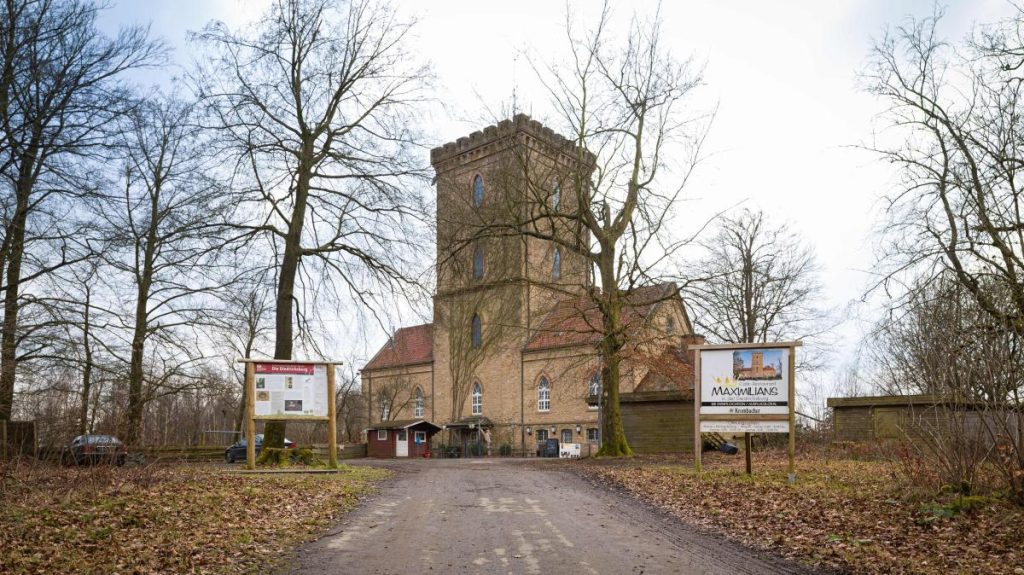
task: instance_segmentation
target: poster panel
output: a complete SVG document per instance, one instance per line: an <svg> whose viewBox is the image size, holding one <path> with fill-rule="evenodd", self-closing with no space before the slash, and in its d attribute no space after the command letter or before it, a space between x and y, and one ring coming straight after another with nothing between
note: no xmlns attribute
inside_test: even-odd
<svg viewBox="0 0 1024 575"><path fill-rule="evenodd" d="M254 371L255 385L255 415L259 417L268 416L278 417L285 419L290 416L308 416L328 417L327 366L323 364L303 363L274 363L256 363Z"/></svg>
<svg viewBox="0 0 1024 575"><path fill-rule="evenodd" d="M789 422L780 420L778 421L700 421L700 431L703 433L787 433L789 430Z"/></svg>
<svg viewBox="0 0 1024 575"><path fill-rule="evenodd" d="M727 350L701 350L701 371L700 375L701 393L700 415L790 415L789 398L789 348L750 348Z"/></svg>

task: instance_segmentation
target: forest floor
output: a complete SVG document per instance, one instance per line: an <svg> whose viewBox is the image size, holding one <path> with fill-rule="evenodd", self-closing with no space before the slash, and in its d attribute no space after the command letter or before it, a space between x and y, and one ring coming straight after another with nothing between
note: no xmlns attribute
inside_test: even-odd
<svg viewBox="0 0 1024 575"><path fill-rule="evenodd" d="M786 472L787 459L784 452L755 452L752 478L744 474L744 457L705 453L703 474L696 474L691 457L643 456L627 460L581 460L569 465L578 472L624 491L710 533L715 533L746 546L767 550L816 567L854 573L991 573L1024 574L1024 509L995 495L966 497L912 486L898 465L887 461L853 459L822 450L801 454L797 463L797 483L789 485Z"/></svg>
<svg viewBox="0 0 1024 575"><path fill-rule="evenodd" d="M372 484L390 475L389 471L364 467L345 467L339 474L271 474L246 475L202 465L123 467L101 466L67 467L45 464L31 464L0 467L0 573L244 573L269 571L293 547L316 536L354 506L359 496L373 489Z"/></svg>

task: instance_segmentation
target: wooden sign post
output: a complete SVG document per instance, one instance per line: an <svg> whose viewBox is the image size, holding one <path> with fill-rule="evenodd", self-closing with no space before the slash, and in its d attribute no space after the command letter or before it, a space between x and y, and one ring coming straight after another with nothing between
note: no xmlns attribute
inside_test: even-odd
<svg viewBox="0 0 1024 575"><path fill-rule="evenodd" d="M337 437L335 391L337 366L343 365L341 361L285 360L274 360L243 358L237 361L245 364L246 414L246 468L255 469L255 456L256 420L327 421L328 457L330 467L337 467Z"/></svg>
<svg viewBox="0 0 1024 575"><path fill-rule="evenodd" d="M709 345L691 345L688 349L696 351L695 368L697 379L694 388L694 443L695 467L698 473L702 471L702 432L745 433L747 472L751 472L749 433L788 433L788 478L790 483L795 482L795 382L796 378L795 361L796 348L802 345L800 341L791 342Z"/></svg>

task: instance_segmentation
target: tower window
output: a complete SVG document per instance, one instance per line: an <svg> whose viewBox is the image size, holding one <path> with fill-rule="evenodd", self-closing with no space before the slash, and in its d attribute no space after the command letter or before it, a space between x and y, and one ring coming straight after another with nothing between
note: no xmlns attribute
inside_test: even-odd
<svg viewBox="0 0 1024 575"><path fill-rule="evenodd" d="M599 396L601 392L601 372L597 370L591 377L588 383L588 395L593 396Z"/></svg>
<svg viewBox="0 0 1024 575"><path fill-rule="evenodd" d="M472 267L474 279L482 279L484 274L484 255L481 247L477 246L474 251Z"/></svg>
<svg viewBox="0 0 1024 575"><path fill-rule="evenodd" d="M482 329L481 320L478 314L474 314L471 324L471 344L473 348L480 348L482 345Z"/></svg>
<svg viewBox="0 0 1024 575"><path fill-rule="evenodd" d="M473 184L473 203L476 208L482 206L484 198L484 184L481 176L478 174L474 177Z"/></svg>
<svg viewBox="0 0 1024 575"><path fill-rule="evenodd" d="M556 181L553 187L551 202L551 208L557 210L560 205L561 194L560 183Z"/></svg>
<svg viewBox="0 0 1024 575"><path fill-rule="evenodd" d="M475 382L472 389L472 400L471 407L472 415L482 415L482 389L479 382Z"/></svg>
<svg viewBox="0 0 1024 575"><path fill-rule="evenodd" d="M560 248L556 247L553 252L552 271L552 277L555 279L559 279L561 275L561 255Z"/></svg>
<svg viewBox="0 0 1024 575"><path fill-rule="evenodd" d="M538 410L543 411L550 411L550 383L546 377L542 377L538 385Z"/></svg>
<svg viewBox="0 0 1024 575"><path fill-rule="evenodd" d="M423 392L421 388L417 387L415 393L414 413L414 417L423 417L424 413L424 396Z"/></svg>

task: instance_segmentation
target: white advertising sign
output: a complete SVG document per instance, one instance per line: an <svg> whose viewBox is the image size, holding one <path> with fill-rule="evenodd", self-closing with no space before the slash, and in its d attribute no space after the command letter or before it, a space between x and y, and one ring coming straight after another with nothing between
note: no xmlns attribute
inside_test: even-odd
<svg viewBox="0 0 1024 575"><path fill-rule="evenodd" d="M327 368L324 364L301 363L278 363L256 363L254 372L255 382L255 416L272 416L286 418L290 416L313 416L328 417L327 388Z"/></svg>
<svg viewBox="0 0 1024 575"><path fill-rule="evenodd" d="M562 443L560 446L560 451L559 458L579 458L581 455L581 444L577 443Z"/></svg>
<svg viewBox="0 0 1024 575"><path fill-rule="evenodd" d="M754 348L730 350L701 350L700 385L700 414L747 415L789 415L789 348Z"/></svg>
<svg viewBox="0 0 1024 575"><path fill-rule="evenodd" d="M787 433L789 430L789 421L700 421L700 431L703 433L739 433L743 432L752 433Z"/></svg>

